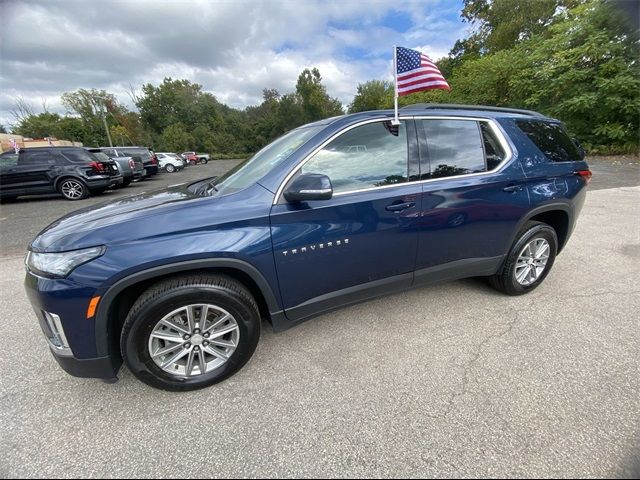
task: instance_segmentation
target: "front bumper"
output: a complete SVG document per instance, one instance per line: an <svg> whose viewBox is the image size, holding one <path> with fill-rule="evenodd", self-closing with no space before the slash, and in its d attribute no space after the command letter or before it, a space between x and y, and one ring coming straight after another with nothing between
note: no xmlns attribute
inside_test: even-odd
<svg viewBox="0 0 640 480"><path fill-rule="evenodd" d="M87 378L94 378L106 380L115 380L117 377L117 373L122 363L109 356L96 358L84 359L80 359L70 356L64 356L58 355L52 348L51 352L53 356L63 370L74 377Z"/></svg>
<svg viewBox="0 0 640 480"><path fill-rule="evenodd" d="M52 354L60 366L70 375L78 377L114 380L123 361L119 355L107 356L99 356L96 343L95 318L86 319L87 304L96 293L95 289L80 285L67 279L52 279L40 277L28 271L25 278L25 287L27 295L37 317Z"/></svg>

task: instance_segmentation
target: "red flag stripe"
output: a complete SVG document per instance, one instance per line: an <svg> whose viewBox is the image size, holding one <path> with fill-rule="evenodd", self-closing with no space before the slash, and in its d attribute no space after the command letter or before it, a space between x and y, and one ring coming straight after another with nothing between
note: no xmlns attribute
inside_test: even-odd
<svg viewBox="0 0 640 480"><path fill-rule="evenodd" d="M432 60L425 56L422 56L421 59L422 66L426 64L437 68L436 64Z"/></svg>
<svg viewBox="0 0 640 480"><path fill-rule="evenodd" d="M398 75L398 83L417 77L419 77L427 73L434 73L440 75L442 75L440 71L435 68L426 67L414 70L410 73L406 73Z"/></svg>
<svg viewBox="0 0 640 480"><path fill-rule="evenodd" d="M398 88L401 89L418 85L424 84L425 81L441 81L446 83L446 81L441 74L428 74L416 79L409 82L398 82Z"/></svg>
<svg viewBox="0 0 640 480"><path fill-rule="evenodd" d="M407 95L411 93L431 89L444 88L450 91L450 86L444 81L439 80L437 81L432 81L426 82L410 87L402 89L398 88L398 95L401 96Z"/></svg>

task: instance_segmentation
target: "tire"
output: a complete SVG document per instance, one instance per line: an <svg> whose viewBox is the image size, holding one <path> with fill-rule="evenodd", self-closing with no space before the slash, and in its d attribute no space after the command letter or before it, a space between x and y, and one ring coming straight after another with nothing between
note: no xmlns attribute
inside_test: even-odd
<svg viewBox="0 0 640 480"><path fill-rule="evenodd" d="M165 168L165 170L169 173L174 173L176 170L175 166L172 164L167 164Z"/></svg>
<svg viewBox="0 0 640 480"><path fill-rule="evenodd" d="M551 226L541 222L529 221L522 228L517 235L505 261L499 272L488 279L494 288L507 294L515 296L527 293L538 287L544 280L552 268L557 253L558 245L557 234ZM539 252L541 260L545 243L548 247L545 251L549 255L541 268L542 261L536 259ZM530 245L531 249L527 250Z"/></svg>
<svg viewBox="0 0 640 480"><path fill-rule="evenodd" d="M207 159L203 157L203 158L200 159L200 162L203 164L207 164L208 162L208 160Z"/></svg>
<svg viewBox="0 0 640 480"><path fill-rule="evenodd" d="M153 387L170 391L188 391L204 388L224 380L239 371L249 360L255 351L260 335L260 315L255 301L247 289L232 278L220 275L189 275L167 279L155 284L143 293L134 304L125 320L121 334L120 343L124 362L137 378ZM207 330L215 326L215 321L232 316L222 326L212 330L209 339L212 343L207 347L206 333L190 328L183 309L193 306L192 317L199 321L202 304L210 305L205 323ZM221 341L235 346L232 352L230 348L223 350L211 344ZM235 329L216 339L212 336L221 329ZM159 332L171 335L172 341L157 339ZM181 358L171 363L171 356L182 354ZM229 357L225 360L217 357L221 351ZM194 321L192 325L197 329L203 326ZM167 349L171 352L164 355L157 353ZM218 355L210 355L209 349L214 349ZM183 337L188 331L192 336L187 339ZM200 367L200 360L205 362L205 368ZM168 361L164 370L160 364ZM193 369L189 372L189 360ZM156 351L155 360L151 353ZM161 322L167 320L167 325ZM167 329L168 325L175 327Z"/></svg>
<svg viewBox="0 0 640 480"><path fill-rule="evenodd" d="M72 201L81 200L89 196L89 190L86 184L80 179L72 177L68 177L60 180L58 186L59 193L66 199Z"/></svg>

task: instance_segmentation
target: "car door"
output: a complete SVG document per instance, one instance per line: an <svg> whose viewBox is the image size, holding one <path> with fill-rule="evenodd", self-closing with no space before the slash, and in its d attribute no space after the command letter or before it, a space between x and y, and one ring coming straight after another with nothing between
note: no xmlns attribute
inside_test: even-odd
<svg viewBox="0 0 640 480"><path fill-rule="evenodd" d="M19 155L13 152L7 152L0 155L0 186L3 196L19 195L20 191L18 186L19 180L19 175L16 174L16 169L18 161Z"/></svg>
<svg viewBox="0 0 640 480"><path fill-rule="evenodd" d="M52 152L47 150L32 150L26 149L20 151L18 162L15 173L19 178L18 183L20 189L24 191L24 194L33 193L46 193L55 191L54 186L55 173L59 156L56 152Z"/></svg>
<svg viewBox="0 0 640 480"><path fill-rule="evenodd" d="M524 173L519 162L513 159L512 149L496 122L488 119L450 118L429 118L417 120L423 176L422 205L416 267L416 283L495 273L508 249L515 228L529 206L529 198L524 185Z"/></svg>
<svg viewBox="0 0 640 480"><path fill-rule="evenodd" d="M289 203L280 195L270 212L274 256L285 313L290 321L299 320L317 313L383 293L408 287L412 284L418 237L416 227L420 214L421 184L417 182L419 163L414 121L403 121L398 128L386 121L378 120L349 128L328 141L297 168L289 183L300 173L318 173L327 175L332 181L334 194L330 200Z"/></svg>

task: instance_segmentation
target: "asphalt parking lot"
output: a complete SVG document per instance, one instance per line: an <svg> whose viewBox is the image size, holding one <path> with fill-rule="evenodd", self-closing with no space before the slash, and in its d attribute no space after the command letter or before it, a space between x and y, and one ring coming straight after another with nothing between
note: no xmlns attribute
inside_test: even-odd
<svg viewBox="0 0 640 480"><path fill-rule="evenodd" d="M0 314L5 328L0 367L0 477L151 477L255 477L272 476L295 477L640 477L640 320L640 166L636 163L591 162L594 178L577 229L543 285L525 297L505 297L475 279L418 289L357 305L323 316L277 335L265 328L255 356L239 374L212 388L186 394L157 391L139 382L125 369L116 385L68 377L50 356L22 287L24 249L33 235L57 217L82 206L125 194L221 173L236 163L231 161L217 161L89 199L79 204L52 197L20 201L0 207Z"/></svg>

